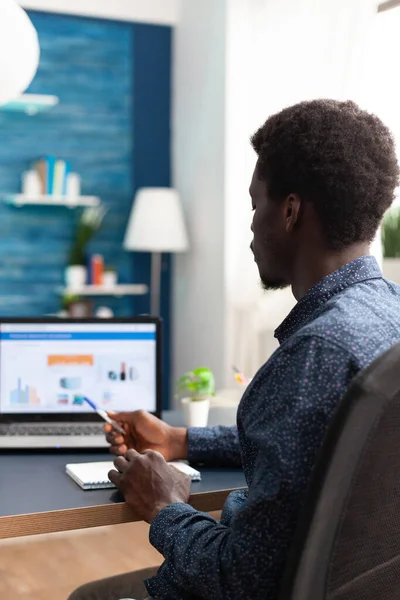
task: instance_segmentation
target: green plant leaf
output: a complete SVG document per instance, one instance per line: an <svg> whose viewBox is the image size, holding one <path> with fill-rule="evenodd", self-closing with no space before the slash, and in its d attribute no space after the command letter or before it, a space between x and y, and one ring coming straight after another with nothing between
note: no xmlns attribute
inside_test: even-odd
<svg viewBox="0 0 400 600"><path fill-rule="evenodd" d="M107 210L102 206L85 209L77 221L74 240L69 255L69 265L84 265L86 257L86 247L89 242L100 229Z"/></svg>
<svg viewBox="0 0 400 600"><path fill-rule="evenodd" d="M81 300L81 297L77 295L71 294L69 295L67 294L62 296L62 306L63 310L68 310L69 307L72 303L77 302Z"/></svg>
<svg viewBox="0 0 400 600"><path fill-rule="evenodd" d="M186 394L194 401L198 401L204 399L204 397L215 395L215 381L214 376L211 370L207 368L201 367L187 372L177 381L176 388L177 395Z"/></svg>
<svg viewBox="0 0 400 600"><path fill-rule="evenodd" d="M382 238L383 254L384 258L396 258L400 257L400 207L395 207L388 210L386 213L382 223Z"/></svg>

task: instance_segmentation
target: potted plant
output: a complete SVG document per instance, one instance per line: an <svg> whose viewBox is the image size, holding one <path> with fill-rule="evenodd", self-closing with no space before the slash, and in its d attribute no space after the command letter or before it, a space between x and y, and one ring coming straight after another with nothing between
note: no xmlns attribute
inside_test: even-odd
<svg viewBox="0 0 400 600"><path fill-rule="evenodd" d="M61 299L62 309L63 311L68 312L70 305L78 301L80 301L80 296L73 294L64 294Z"/></svg>
<svg viewBox="0 0 400 600"><path fill-rule="evenodd" d="M210 397L215 396L215 382L213 373L210 369L202 367L187 372L177 381L177 395L182 396L181 401L185 416L185 422L188 427L205 427L207 424L210 405Z"/></svg>
<svg viewBox="0 0 400 600"><path fill-rule="evenodd" d="M76 228L75 237L70 252L68 264L65 275L66 284L69 289L78 289L85 285L87 280L86 253L87 245L100 228L106 212L103 206L89 208L84 210L79 219Z"/></svg>
<svg viewBox="0 0 400 600"><path fill-rule="evenodd" d="M399 284L400 284L400 207L397 206L387 211L382 223L382 235L383 257L383 273L386 278Z"/></svg>
<svg viewBox="0 0 400 600"><path fill-rule="evenodd" d="M105 287L112 288L116 286L117 284L117 273L115 268L111 266L106 266L104 267L103 278L103 286Z"/></svg>
<svg viewBox="0 0 400 600"><path fill-rule="evenodd" d="M62 305L63 313L67 316L71 318L89 318L92 314L92 303L89 301L80 297L80 296L72 294L62 296Z"/></svg>

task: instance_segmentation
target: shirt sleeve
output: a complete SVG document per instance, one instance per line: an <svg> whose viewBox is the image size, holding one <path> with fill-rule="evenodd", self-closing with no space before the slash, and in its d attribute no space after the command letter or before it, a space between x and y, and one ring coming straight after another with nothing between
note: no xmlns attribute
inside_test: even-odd
<svg viewBox="0 0 400 600"><path fill-rule="evenodd" d="M197 599L229 600L261 599L277 597L280 583L298 515L309 481L316 456L335 408L357 370L355 363L346 351L317 338L303 338L278 351L259 373L239 409L238 430L246 432L242 452L249 489L247 500L234 514L228 526L224 526L219 522L183 503L168 506L159 513L150 528L150 541L166 558L156 577L147 582L148 591L156 600Z"/></svg>
<svg viewBox="0 0 400 600"><path fill-rule="evenodd" d="M217 427L195 428L188 428L188 455L189 461L212 464L214 466L232 466L241 467L241 460L237 426L230 427L216 426Z"/></svg>

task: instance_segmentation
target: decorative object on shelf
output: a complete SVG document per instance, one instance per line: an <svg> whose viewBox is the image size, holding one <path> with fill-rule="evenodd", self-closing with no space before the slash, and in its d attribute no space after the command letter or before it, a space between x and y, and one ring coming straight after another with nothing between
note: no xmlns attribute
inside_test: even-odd
<svg viewBox="0 0 400 600"><path fill-rule="evenodd" d="M78 289L84 286L87 280L87 271L86 267L87 261L87 245L89 242L99 230L102 224L106 211L104 207L100 205L99 207L89 208L84 210L78 221L74 241L70 251L69 264L66 270L66 282L67 288ZM81 277L81 283L78 284L77 278ZM77 269L72 267L81 267ZM85 280L82 282L83 276Z"/></svg>
<svg viewBox="0 0 400 600"><path fill-rule="evenodd" d="M81 189L81 178L77 173L71 172L67 174L66 185L66 194L67 198L74 200L80 197Z"/></svg>
<svg viewBox="0 0 400 600"><path fill-rule="evenodd" d="M102 306L98 308L95 315L97 318L101 318L106 319L115 317L113 312L110 308L105 306Z"/></svg>
<svg viewBox="0 0 400 600"><path fill-rule="evenodd" d="M92 303L88 300L84 299L80 299L73 302L71 302L68 308L68 317L73 318L88 318L92 316L93 312L93 308Z"/></svg>
<svg viewBox="0 0 400 600"><path fill-rule="evenodd" d="M159 316L160 306L161 262L162 252L186 252L189 247L188 239L181 206L177 191L171 188L141 188L136 194L124 240L124 250L148 252L152 253L151 268L151 314Z"/></svg>
<svg viewBox="0 0 400 600"><path fill-rule="evenodd" d="M89 283L92 285L99 286L103 285L104 262L103 257L99 254L95 254L90 257L90 274Z"/></svg>
<svg viewBox="0 0 400 600"><path fill-rule="evenodd" d="M186 372L178 381L176 387L178 396L185 394L181 401L185 417L185 422L188 427L203 427L207 426L208 417L210 406L210 398L215 396L215 383L214 376L211 370L203 367Z"/></svg>
<svg viewBox="0 0 400 600"><path fill-rule="evenodd" d="M81 298L78 294L65 294L62 298L62 311L67 317L74 318L84 318L92 316L92 306L91 302Z"/></svg>
<svg viewBox="0 0 400 600"><path fill-rule="evenodd" d="M87 269L85 265L73 264L66 267L65 274L65 283L68 289L73 290L79 290L86 285L87 281Z"/></svg>
<svg viewBox="0 0 400 600"><path fill-rule="evenodd" d="M117 287L118 279L117 273L114 267L109 266L105 266L104 268L103 279L103 284L104 288L114 288L116 285Z"/></svg>
<svg viewBox="0 0 400 600"><path fill-rule="evenodd" d="M62 310L66 313L68 313L69 306L73 303L80 300L80 299L79 295L75 294L64 294L61 299Z"/></svg>
<svg viewBox="0 0 400 600"><path fill-rule="evenodd" d="M34 169L27 171L22 174L22 194L28 196L33 197L42 195L42 183L38 172Z"/></svg>
<svg viewBox="0 0 400 600"><path fill-rule="evenodd" d="M39 62L40 48L37 33L28 16L15 0L1 0L0 5L0 104L4 104L20 96L28 87L36 73Z"/></svg>
<svg viewBox="0 0 400 600"><path fill-rule="evenodd" d="M400 207L397 205L387 211L383 220L382 225L383 265L383 273L386 278L400 285Z"/></svg>
<svg viewBox="0 0 400 600"><path fill-rule="evenodd" d="M46 111L60 103L58 97L53 95L24 94L2 106L1 105L0 110L4 112L23 112L30 116L36 115L40 112Z"/></svg>
<svg viewBox="0 0 400 600"><path fill-rule="evenodd" d="M80 196L80 177L75 173L70 172L70 166L67 161L50 156L47 156L34 163L32 168L22 174L22 194L6 195L1 197L5 202L19 206L26 204L49 205L55 205L66 206L71 208L76 206L95 207L100 204L99 198L91 196Z"/></svg>

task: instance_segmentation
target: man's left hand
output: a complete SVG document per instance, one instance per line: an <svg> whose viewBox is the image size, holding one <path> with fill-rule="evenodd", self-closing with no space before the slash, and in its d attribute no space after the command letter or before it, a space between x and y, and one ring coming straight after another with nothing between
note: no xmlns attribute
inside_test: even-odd
<svg viewBox="0 0 400 600"><path fill-rule="evenodd" d="M109 478L122 492L126 501L146 522L151 523L160 511L168 505L176 503L186 503L189 498L191 481L190 477L168 464L160 453L152 450L140 454L134 450L129 450L123 457L119 456L114 462L116 469L109 472Z"/></svg>

